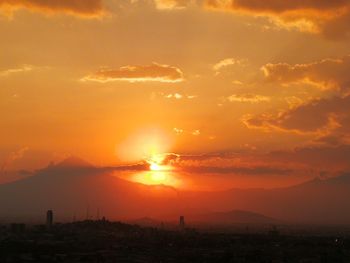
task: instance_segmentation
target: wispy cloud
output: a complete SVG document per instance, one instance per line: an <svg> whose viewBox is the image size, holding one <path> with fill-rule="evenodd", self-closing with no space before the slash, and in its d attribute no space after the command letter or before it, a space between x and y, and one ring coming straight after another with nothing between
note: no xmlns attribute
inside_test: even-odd
<svg viewBox="0 0 350 263"><path fill-rule="evenodd" d="M350 10L350 2L341 0L325 1L303 1L287 0L283 1L279 0L265 1L237 0L205 0L206 7L212 10L223 10L242 15L246 15L256 17L264 17L268 18L276 25L281 28L292 29L319 34L322 34L330 38L340 38L349 34Z"/></svg>
<svg viewBox="0 0 350 263"><path fill-rule="evenodd" d="M18 9L26 9L32 11L39 12L47 15L56 14L65 14L77 16L86 18L101 17L104 13L103 0L52 0L48 1L42 0L0 0L0 13L10 16Z"/></svg>
<svg viewBox="0 0 350 263"><path fill-rule="evenodd" d="M178 100L183 99L193 99L197 97L193 95L185 95L178 93L172 93L164 95L165 98L170 99L174 99Z"/></svg>
<svg viewBox="0 0 350 263"><path fill-rule="evenodd" d="M194 135L192 136L197 136L201 135L201 131L199 129L193 130L192 131L186 130L179 128L174 128L173 131L178 135L185 134Z"/></svg>
<svg viewBox="0 0 350 263"><path fill-rule="evenodd" d="M186 8L191 2L191 0L154 0L155 5L157 9L162 10L173 10Z"/></svg>
<svg viewBox="0 0 350 263"><path fill-rule="evenodd" d="M254 94L233 94L226 99L231 102L250 103L254 103L267 102L271 101L271 99L270 97Z"/></svg>
<svg viewBox="0 0 350 263"><path fill-rule="evenodd" d="M175 83L184 81L184 74L179 68L167 65L160 64L156 63L152 63L151 65L142 66L138 65L134 66L129 65L115 69L102 69L92 74L86 76L81 79L83 81L93 81L103 83L115 81L125 81L133 83L136 82L154 82Z"/></svg>
<svg viewBox="0 0 350 263"><path fill-rule="evenodd" d="M234 65L245 65L247 61L246 59L239 59L231 58L227 58L220 61L213 66L213 70L217 72L226 67Z"/></svg>
<svg viewBox="0 0 350 263"><path fill-rule="evenodd" d="M263 66L262 70L267 81L272 82L280 83L285 85L291 83L298 83L311 84L316 87L325 90L333 89L338 90L349 90L350 77L348 73L350 69L350 55L340 58L329 58L309 63L292 65L285 63L278 63L274 64L270 63Z"/></svg>
<svg viewBox="0 0 350 263"><path fill-rule="evenodd" d="M0 71L0 77L5 77L9 76L13 74L29 72L33 70L35 67L32 65L23 65L16 68L7 69Z"/></svg>

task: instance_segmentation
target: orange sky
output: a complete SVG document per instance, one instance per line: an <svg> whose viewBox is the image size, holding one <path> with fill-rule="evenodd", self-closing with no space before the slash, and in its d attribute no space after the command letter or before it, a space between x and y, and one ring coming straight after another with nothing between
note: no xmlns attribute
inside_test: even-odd
<svg viewBox="0 0 350 263"><path fill-rule="evenodd" d="M221 0L186 1L182 0L59 0L48 1L0 0L0 162L2 175L7 171L36 169L70 155L79 156L97 165L118 165L122 163L136 163L153 155L163 153L175 153L181 156L171 163L182 171L192 185L207 188L206 185L249 187L268 187L286 185L319 175L326 176L349 170L350 138L350 39L350 1L336 0L285 1Z"/></svg>

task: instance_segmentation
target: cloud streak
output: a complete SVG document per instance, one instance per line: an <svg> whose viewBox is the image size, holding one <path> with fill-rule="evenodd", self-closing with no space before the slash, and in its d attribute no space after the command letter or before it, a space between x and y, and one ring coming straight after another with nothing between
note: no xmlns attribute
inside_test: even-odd
<svg viewBox="0 0 350 263"><path fill-rule="evenodd" d="M168 10L181 9L186 8L190 1L188 0L154 0L155 5L157 9L162 10Z"/></svg>
<svg viewBox="0 0 350 263"><path fill-rule="evenodd" d="M331 1L325 0L308 0L304 1L300 0L287 0L283 1L279 0L262 1L258 0L206 0L205 6L212 10L218 10L229 11L233 13L258 17L267 17L280 27L289 29L294 28L299 30L313 33L322 34L330 38L340 38L350 34L350 29L348 26L350 19L350 1L346 0L335 0Z"/></svg>
<svg viewBox="0 0 350 263"><path fill-rule="evenodd" d="M227 58L220 61L213 66L213 70L217 72L226 67L236 65L243 65L247 62L245 61L247 60L243 59Z"/></svg>
<svg viewBox="0 0 350 263"><path fill-rule="evenodd" d="M231 102L250 103L254 104L257 103L265 102L269 102L271 101L270 97L254 94L242 94L236 95L238 94L233 94L226 99Z"/></svg>
<svg viewBox="0 0 350 263"><path fill-rule="evenodd" d="M4 14L12 15L15 10L22 9L26 9L31 11L38 12L48 15L55 14L65 14L89 18L102 16L104 12L103 4L103 0L49 0L51 1L43 0L32 0L28 1L24 0L0 0L0 9Z"/></svg>
<svg viewBox="0 0 350 263"><path fill-rule="evenodd" d="M289 109L276 115L271 114L251 115L246 115L243 119L244 124L249 128L260 129L267 131L276 131L291 132L303 135L316 135L319 142L334 144L339 144L341 139L345 144L350 136L350 114L348 110L350 106L350 96L342 97L335 96L331 98L314 100Z"/></svg>
<svg viewBox="0 0 350 263"><path fill-rule="evenodd" d="M323 90L335 89L347 91L350 85L350 77L348 73L350 69L350 55L337 59L323 59L323 60L310 63L292 65L285 63L280 63L274 64L270 63L263 66L262 69L266 80L270 82L274 82L282 84L301 83L311 84Z"/></svg>
<svg viewBox="0 0 350 263"><path fill-rule="evenodd" d="M8 69L1 71L0 72L0 77L5 77L9 76L13 74L29 72L33 70L34 68L34 66L30 65L22 65L22 66L15 68Z"/></svg>
<svg viewBox="0 0 350 263"><path fill-rule="evenodd" d="M103 83L117 81L124 81L133 83L138 82L154 82L175 83L184 81L184 77L183 73L179 68L167 65L164 65L156 63L152 63L151 65L141 66L142 65L132 66L130 65L118 68L119 69L102 69L90 75L85 76L80 80L85 81L93 81Z"/></svg>

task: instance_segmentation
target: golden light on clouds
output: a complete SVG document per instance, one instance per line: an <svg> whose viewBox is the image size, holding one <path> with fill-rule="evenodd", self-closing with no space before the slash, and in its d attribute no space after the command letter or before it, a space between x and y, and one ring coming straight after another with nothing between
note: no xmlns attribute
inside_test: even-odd
<svg viewBox="0 0 350 263"><path fill-rule="evenodd" d="M152 171L148 172L144 172L138 173L134 175L131 177L131 181L144 184L147 185L164 185L174 187L181 187L181 182L177 179L176 179L172 173L164 171Z"/></svg>
<svg viewBox="0 0 350 263"><path fill-rule="evenodd" d="M270 100L270 98L269 97L255 94L244 94L236 95L238 94L234 94L226 98L229 100L227 101L234 102L251 103L269 102Z"/></svg>
<svg viewBox="0 0 350 263"><path fill-rule="evenodd" d="M182 9L186 7L191 0L154 0L156 7L161 10L167 10L178 9Z"/></svg>
<svg viewBox="0 0 350 263"><path fill-rule="evenodd" d="M21 66L16 68L6 69L2 71L0 71L0 77L4 77L9 76L13 74L29 72L33 70L34 66L30 65L23 65Z"/></svg>
<svg viewBox="0 0 350 263"><path fill-rule="evenodd" d="M26 9L31 11L43 13L48 15L53 14L65 14L74 15L82 17L97 17L103 15L103 0L52 0L48 1L42 0L32 0L28 1L24 0L0 0L0 12L6 15L11 15L17 10L22 9Z"/></svg>
<svg viewBox="0 0 350 263"><path fill-rule="evenodd" d="M6 162L6 158L19 149L28 147L27 153L11 162L11 169L35 170L72 153L100 166L139 165L142 169L138 182L176 185L175 181L182 182L177 175L193 177L193 185L211 182L207 177L212 176L221 182L242 175L235 183L248 182L257 187L268 177L270 186L275 182L300 181L298 174L309 176L317 174L321 168L331 174L350 168L343 156L348 156L350 147L350 55L350 2L341 0L327 1L311 0L307 1L210 0L199 1L169 0L62 0L44 1L0 0L0 48L3 52L0 61L0 165ZM287 162L292 167L298 167L297 171L274 169ZM170 153L177 160L167 161ZM281 156L289 156L283 161L277 160ZM209 159L205 164L199 160ZM202 174L208 175L204 181ZM239 165L245 160L244 167Z"/></svg>
<svg viewBox="0 0 350 263"><path fill-rule="evenodd" d="M350 29L343 24L349 22L350 16L350 5L349 1L338 0L332 1L320 1L316 0L306 1L300 1L290 0L282 1L278 0L268 1L242 0L206 0L206 6L211 10L218 10L227 11L238 14L259 17L266 17L270 19L278 26L282 28L292 29L294 28L300 31L314 33L323 34L332 38L338 38L348 34Z"/></svg>
<svg viewBox="0 0 350 263"><path fill-rule="evenodd" d="M125 66L118 69L112 70L104 69L100 70L93 74L86 76L81 79L83 81L94 81L104 83L114 81L125 81L133 83L136 82L156 82L175 83L184 81L183 72L178 68L166 65L162 65L157 63L153 63L153 64L145 66Z"/></svg>

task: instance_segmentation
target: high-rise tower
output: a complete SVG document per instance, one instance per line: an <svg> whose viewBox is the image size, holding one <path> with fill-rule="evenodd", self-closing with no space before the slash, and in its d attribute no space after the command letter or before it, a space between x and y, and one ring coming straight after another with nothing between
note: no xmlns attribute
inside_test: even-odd
<svg viewBox="0 0 350 263"><path fill-rule="evenodd" d="M185 228L185 217L184 216L180 216L179 222L179 226L180 230L184 230Z"/></svg>
<svg viewBox="0 0 350 263"><path fill-rule="evenodd" d="M46 219L46 225L49 230L52 226L53 224L53 212L52 210L48 210L47 212Z"/></svg>

